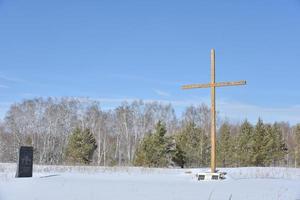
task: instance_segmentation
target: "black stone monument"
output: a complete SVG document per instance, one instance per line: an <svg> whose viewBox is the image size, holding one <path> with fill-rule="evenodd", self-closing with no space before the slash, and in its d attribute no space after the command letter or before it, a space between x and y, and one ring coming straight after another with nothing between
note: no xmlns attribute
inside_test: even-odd
<svg viewBox="0 0 300 200"><path fill-rule="evenodd" d="M33 165L33 147L27 146L21 146L19 152L19 156L17 170L16 177L32 177Z"/></svg>

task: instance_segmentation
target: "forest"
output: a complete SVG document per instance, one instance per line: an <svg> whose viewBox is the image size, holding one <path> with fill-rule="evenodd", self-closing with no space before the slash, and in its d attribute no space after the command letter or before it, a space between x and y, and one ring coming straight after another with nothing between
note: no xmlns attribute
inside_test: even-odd
<svg viewBox="0 0 300 200"><path fill-rule="evenodd" d="M6 114L0 125L0 162L16 162L19 147L23 145L30 145L34 147L34 164L54 164L58 165L75 164L84 164L104 166L129 166L170 167L208 167L210 162L210 109L205 104L188 106L183 112L181 116L177 116L172 105L159 102L145 102L141 101L125 102L113 109L101 109L101 102L78 98L36 98L13 104ZM234 122L218 117L217 122L217 162L219 167L264 166L277 166L300 167L300 124L294 125L284 122L265 123L260 117L254 125L245 119L241 122ZM75 152L76 148L73 144L85 135L89 137L83 141L93 141L86 158L81 162L76 160L76 156L83 153L79 151Z"/></svg>

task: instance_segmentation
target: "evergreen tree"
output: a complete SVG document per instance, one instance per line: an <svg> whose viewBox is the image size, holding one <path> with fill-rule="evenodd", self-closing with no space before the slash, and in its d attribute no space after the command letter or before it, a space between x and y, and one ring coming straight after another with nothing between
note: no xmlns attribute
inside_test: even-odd
<svg viewBox="0 0 300 200"><path fill-rule="evenodd" d="M295 141L296 145L295 150L295 164L298 168L300 165L300 124L298 124L295 129Z"/></svg>
<svg viewBox="0 0 300 200"><path fill-rule="evenodd" d="M256 124L254 133L253 138L254 144L253 142L253 147L252 151L253 151L252 157L252 161L255 166L264 166L265 164L266 152L264 147L266 144L266 130L262 120L259 117L257 124Z"/></svg>
<svg viewBox="0 0 300 200"><path fill-rule="evenodd" d="M180 146L176 144L176 146L173 158L172 159L172 160L174 163L182 168L184 168L186 161L186 153L182 150Z"/></svg>
<svg viewBox="0 0 300 200"><path fill-rule="evenodd" d="M235 135L231 134L231 153L230 162L230 166L235 167L239 167L240 165L239 161L240 153L238 150L239 146L239 139L238 135Z"/></svg>
<svg viewBox="0 0 300 200"><path fill-rule="evenodd" d="M276 123L275 123L272 128L273 135L274 139L274 148L273 163L274 167L275 165L279 165L284 159L284 157L288 152L287 146L284 140L282 132L279 125Z"/></svg>
<svg viewBox="0 0 300 200"><path fill-rule="evenodd" d="M251 160L253 153L253 142L254 144L253 137L253 127L246 119L242 124L240 129L240 133L238 137L238 162L240 166L248 166L252 164Z"/></svg>
<svg viewBox="0 0 300 200"><path fill-rule="evenodd" d="M88 164L91 162L93 154L97 147L96 141L94 136L90 131L89 129L82 130L78 128L77 127L71 135L70 135L68 144L66 149L65 156L65 160L68 162L80 164Z"/></svg>
<svg viewBox="0 0 300 200"><path fill-rule="evenodd" d="M219 136L218 145L217 151L218 149L217 157L217 161L222 167L226 167L230 165L232 163L233 159L233 140L231 136L229 123L225 122L221 127L219 131L220 132Z"/></svg>
<svg viewBox="0 0 300 200"><path fill-rule="evenodd" d="M173 147L172 141L170 137L166 137L166 132L167 132L165 124L160 121L159 121L156 126L155 131L153 134L149 134L146 136L144 138L141 142L137 150L135 159L134 163L139 166L158 167L165 167L171 164L172 155L173 151L172 145Z"/></svg>
<svg viewBox="0 0 300 200"><path fill-rule="evenodd" d="M194 123L189 123L185 125L185 126L175 137L177 151L179 148L179 152L180 154L184 159L185 163L187 167L194 167L207 166L209 159L210 154L209 151L208 137L205 135L203 130L199 128L198 129Z"/></svg>
<svg viewBox="0 0 300 200"><path fill-rule="evenodd" d="M274 133L271 125L268 124L264 126L265 132L265 137L262 139L264 140L263 143L264 144L261 148L261 149L265 154L264 161L263 159L264 166L269 166L273 163L275 154L277 149L276 148L276 137L275 133Z"/></svg>
<svg viewBox="0 0 300 200"><path fill-rule="evenodd" d="M265 132L264 137L262 143L261 151L263 152L264 156L264 166L268 166L272 165L274 166L279 164L279 162L283 160L284 156L287 152L287 149L284 141L282 135L282 133L279 126L275 123L273 126L269 125L270 124L264 125Z"/></svg>
<svg viewBox="0 0 300 200"><path fill-rule="evenodd" d="M139 147L137 149L135 156L134 164L138 166L146 166L150 167L153 165L152 161L154 156L156 153L153 134L152 136L151 132L150 134L147 134L140 143Z"/></svg>

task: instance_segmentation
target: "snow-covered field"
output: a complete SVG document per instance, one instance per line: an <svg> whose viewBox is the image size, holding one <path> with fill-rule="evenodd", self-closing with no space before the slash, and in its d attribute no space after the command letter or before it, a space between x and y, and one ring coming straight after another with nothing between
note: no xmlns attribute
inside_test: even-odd
<svg viewBox="0 0 300 200"><path fill-rule="evenodd" d="M16 168L15 164L0 164L0 200L89 200L144 200L148 199L155 200L167 200L171 199L178 200L216 200L221 199L230 200L243 200L250 199L257 200L261 199L266 200L293 200L300 199L300 169L284 168L239 168L221 169L228 173L226 180L220 181L197 181L195 177L195 172L206 171L209 169L157 169L125 167L120 168L98 167L79 167L57 166L34 166L34 178L14 178Z"/></svg>

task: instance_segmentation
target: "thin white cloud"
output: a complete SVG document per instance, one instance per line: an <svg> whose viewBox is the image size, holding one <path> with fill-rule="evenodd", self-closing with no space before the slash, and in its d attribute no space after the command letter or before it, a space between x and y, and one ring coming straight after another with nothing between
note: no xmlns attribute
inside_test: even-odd
<svg viewBox="0 0 300 200"><path fill-rule="evenodd" d="M153 89L154 92L158 95L164 97L170 97L171 95L167 92L157 89Z"/></svg>
<svg viewBox="0 0 300 200"><path fill-rule="evenodd" d="M125 102L132 103L130 102L139 101L141 100L145 103L150 103L157 102L163 104L171 104L176 107L186 107L192 105L197 105L202 103L203 102L207 102L207 100L203 98L204 99L192 100L168 100L154 99L150 99L132 98L91 98L81 97L76 99L80 100L82 102L98 101L102 104L113 104L117 105L122 103Z"/></svg>
<svg viewBox="0 0 300 200"><path fill-rule="evenodd" d="M25 82L25 80L18 78L5 75L0 73L0 79L5 80L3 81L16 82Z"/></svg>
<svg viewBox="0 0 300 200"><path fill-rule="evenodd" d="M26 92L24 93L22 93L21 96L25 98L33 98L39 96L41 96L33 93L27 92L29 93Z"/></svg>
<svg viewBox="0 0 300 200"><path fill-rule="evenodd" d="M300 123L300 105L296 105L277 107L266 107L244 103L225 100L218 100L216 107L218 112L221 117L225 117L231 120L236 121L241 121L247 119L253 123L255 123L260 116L266 122L284 121L288 122L292 124ZM209 106L210 102L209 97L204 98L184 100L169 100L149 99L127 98L101 98L93 99L99 101L103 105L110 104L109 108L113 108L112 103L116 106L126 101L130 103L134 101L141 100L146 103L158 102L164 104L171 104L177 109L183 109L186 107L193 105L199 105L203 103L207 104Z"/></svg>
<svg viewBox="0 0 300 200"><path fill-rule="evenodd" d="M282 121L288 122L293 125L299 123L300 123L300 105L296 105L276 107L268 107L249 104L241 102L239 102L219 99L217 102L216 108L221 118L226 118L232 121L240 122L247 118L251 123L256 123L258 118L261 117L265 122L269 122ZM179 115L186 107L193 105L199 105L204 103L210 107L210 101L209 97L202 98L174 100L147 99L133 98L93 98L79 97L78 100L85 102L98 101L103 109L113 109L126 101L126 102L130 103L141 100L145 103L151 103L156 102L167 105L172 104ZM2 104L0 101L0 115L3 117L5 113L8 109L12 103L3 102Z"/></svg>
<svg viewBox="0 0 300 200"><path fill-rule="evenodd" d="M6 89L10 87L6 85L2 85L1 83L0 88L3 88Z"/></svg>
<svg viewBox="0 0 300 200"><path fill-rule="evenodd" d="M284 121L288 122L292 124L300 123L300 105L294 105L278 107L266 107L238 102L237 102L220 101L217 105L217 109L220 110L220 114L224 117L226 117L237 120L242 120L246 118L255 123L260 116L264 121L270 122L279 121Z"/></svg>
<svg viewBox="0 0 300 200"><path fill-rule="evenodd" d="M179 86L183 84L178 81L170 81L158 80L146 77L145 77L138 75L121 74L111 74L110 77L115 78L128 80L135 81L147 82L152 83L156 83L166 85L172 85Z"/></svg>

